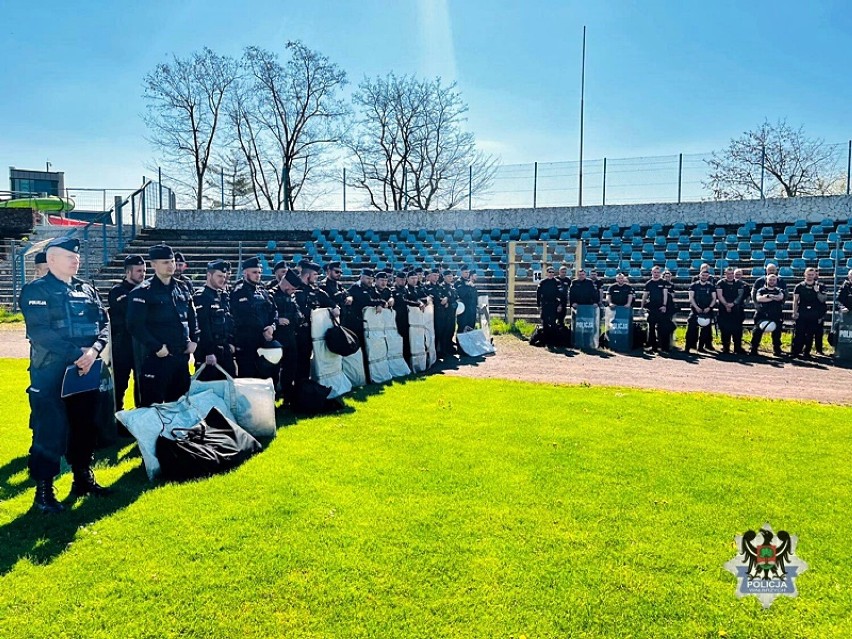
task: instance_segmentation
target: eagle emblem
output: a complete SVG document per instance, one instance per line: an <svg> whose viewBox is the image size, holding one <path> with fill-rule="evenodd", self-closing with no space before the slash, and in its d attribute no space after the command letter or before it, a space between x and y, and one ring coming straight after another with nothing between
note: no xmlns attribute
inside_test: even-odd
<svg viewBox="0 0 852 639"><path fill-rule="evenodd" d="M769 607L777 596L795 597L798 593L794 579L807 569L807 564L795 555L797 537L790 535L787 531L779 530L776 534L768 523L756 531L750 530L735 538L735 543L739 553L736 557L725 564L725 568L738 578L737 597L753 595L759 599L765 608Z"/></svg>

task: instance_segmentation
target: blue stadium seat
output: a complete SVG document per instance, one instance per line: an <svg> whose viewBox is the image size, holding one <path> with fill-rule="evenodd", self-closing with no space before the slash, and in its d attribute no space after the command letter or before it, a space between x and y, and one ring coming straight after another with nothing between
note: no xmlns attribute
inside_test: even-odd
<svg viewBox="0 0 852 639"><path fill-rule="evenodd" d="M674 253L678 251L678 244L675 242L668 242L666 245L666 251L669 253Z"/></svg>
<svg viewBox="0 0 852 639"><path fill-rule="evenodd" d="M516 277L520 278L524 278L528 277L528 272L526 268L521 267L516 269L516 274L515 272Z"/></svg>
<svg viewBox="0 0 852 639"><path fill-rule="evenodd" d="M689 236L684 234L679 237L677 243L679 248L683 249L688 247L690 243L690 239Z"/></svg>
<svg viewBox="0 0 852 639"><path fill-rule="evenodd" d="M691 253L700 253L702 249L700 242L691 242L689 246L689 249Z"/></svg>
<svg viewBox="0 0 852 639"><path fill-rule="evenodd" d="M700 239L703 234L703 230L697 227L694 227L690 233L690 237L696 239Z"/></svg>
<svg viewBox="0 0 852 639"><path fill-rule="evenodd" d="M519 240L521 234L520 229L516 228L513 228L509 230L509 239L515 241ZM460 237L457 239L461 239L461 235Z"/></svg>
<svg viewBox="0 0 852 639"><path fill-rule="evenodd" d="M707 247L711 247L714 243L714 239L712 235L703 235L701 238L701 242L702 246Z"/></svg>
<svg viewBox="0 0 852 639"><path fill-rule="evenodd" d="M706 262L712 262L716 256L713 250L702 250L701 256L702 260Z"/></svg>
<svg viewBox="0 0 852 639"><path fill-rule="evenodd" d="M831 231L827 236L827 240L829 243L834 244L839 240L841 239L841 235L837 232L835 231Z"/></svg>
<svg viewBox="0 0 852 639"><path fill-rule="evenodd" d="M775 252L775 257L779 260L783 260L785 261L790 259L789 257L789 253L787 249L777 249Z"/></svg>
<svg viewBox="0 0 852 639"><path fill-rule="evenodd" d="M714 229L713 236L716 238L722 238L726 235L726 231L724 227L717 227Z"/></svg>
<svg viewBox="0 0 852 639"><path fill-rule="evenodd" d="M703 263L704 263L704 261L700 259L693 259L691 263L691 266L692 270L698 271Z"/></svg>
<svg viewBox="0 0 852 639"><path fill-rule="evenodd" d="M782 278L786 278L788 279L794 277L794 273L792 268L787 266L779 267L779 274Z"/></svg>
<svg viewBox="0 0 852 639"><path fill-rule="evenodd" d="M803 271L807 266L807 261L803 258L796 258L791 261L791 267L796 271Z"/></svg>
<svg viewBox="0 0 852 639"><path fill-rule="evenodd" d="M629 277L633 279L638 279L642 277L642 272L640 268L633 267L629 269Z"/></svg>
<svg viewBox="0 0 852 639"><path fill-rule="evenodd" d="M737 245L737 250L743 253L748 253L751 249L750 243L745 241L740 241Z"/></svg>
<svg viewBox="0 0 852 639"><path fill-rule="evenodd" d="M794 222L794 226L799 229L806 229L808 225L807 226L807 221L803 219L799 219Z"/></svg>
<svg viewBox="0 0 852 639"><path fill-rule="evenodd" d="M848 235L852 234L852 227L848 224L839 224L836 228L836 232L842 235Z"/></svg>
<svg viewBox="0 0 852 639"><path fill-rule="evenodd" d="M601 246L600 238L596 237L591 237L588 242L588 245L593 248L597 248Z"/></svg>
<svg viewBox="0 0 852 639"><path fill-rule="evenodd" d="M802 244L799 240L795 240L790 242L788 246L788 250L792 253L802 253Z"/></svg>
<svg viewBox="0 0 852 639"><path fill-rule="evenodd" d="M633 237L631 241L632 248L636 248L641 249L643 244L642 238L640 237Z"/></svg>
<svg viewBox="0 0 852 639"><path fill-rule="evenodd" d="M820 270L833 271L834 267L834 261L830 258L820 258L818 262L818 267Z"/></svg>
<svg viewBox="0 0 852 639"><path fill-rule="evenodd" d="M677 258L679 262L687 262L690 258L690 253L689 251L681 250L682 251L678 251Z"/></svg>
<svg viewBox="0 0 852 639"><path fill-rule="evenodd" d="M680 237L681 233L680 229L673 227L671 228L670 228L666 235L668 239L676 239Z"/></svg>
<svg viewBox="0 0 852 639"><path fill-rule="evenodd" d="M739 238L734 234L728 234L725 239L726 243L731 246L733 246L737 244L739 240Z"/></svg>
<svg viewBox="0 0 852 639"><path fill-rule="evenodd" d="M749 230L746 226L742 226L737 229L737 237L741 239L748 239L750 234L750 228Z"/></svg>
<svg viewBox="0 0 852 639"><path fill-rule="evenodd" d="M643 259L641 263L641 268L646 271L650 270L655 265L654 260L650 259Z"/></svg>
<svg viewBox="0 0 852 639"><path fill-rule="evenodd" d="M751 260L756 261L763 262L766 258L764 251L759 249L751 251Z"/></svg>
<svg viewBox="0 0 852 639"><path fill-rule="evenodd" d="M830 253L830 258L833 260L837 259L840 263L845 260L846 254L842 249L832 249Z"/></svg>
<svg viewBox="0 0 852 639"><path fill-rule="evenodd" d="M774 230L772 226L764 226L761 230L760 234L764 238L771 238L775 236Z"/></svg>
<svg viewBox="0 0 852 639"><path fill-rule="evenodd" d="M631 261L636 262L640 262L642 259L642 252L640 251L633 251L630 253L630 257Z"/></svg>
<svg viewBox="0 0 852 639"><path fill-rule="evenodd" d="M740 255L738 251L734 250L731 250L726 253L726 259L730 261L739 261L740 259Z"/></svg>
<svg viewBox="0 0 852 639"><path fill-rule="evenodd" d="M752 245L762 245L763 241L763 237L762 235L753 233L750 237L750 241Z"/></svg>
<svg viewBox="0 0 852 639"><path fill-rule="evenodd" d="M618 273L618 269L613 267L609 267L605 269L604 273L605 277L610 279L615 277Z"/></svg>
<svg viewBox="0 0 852 639"><path fill-rule="evenodd" d="M813 246L815 243L815 239L813 234L809 233L804 233L801 237L801 242L803 246Z"/></svg>
<svg viewBox="0 0 852 639"><path fill-rule="evenodd" d="M653 243L655 247L660 248L665 248L666 244L666 238L661 235L654 238L654 242Z"/></svg>
<svg viewBox="0 0 852 639"><path fill-rule="evenodd" d="M690 270L685 267L680 267L677 271L676 277L679 279L688 280L690 277Z"/></svg>
<svg viewBox="0 0 852 639"><path fill-rule="evenodd" d="M601 239L611 240L613 238L613 234L611 230L607 229L605 229L601 234Z"/></svg>
<svg viewBox="0 0 852 639"><path fill-rule="evenodd" d="M765 267L761 267L757 266L759 267L754 267L751 269L751 273L752 277L758 278L760 277L764 277L766 273Z"/></svg>
<svg viewBox="0 0 852 639"><path fill-rule="evenodd" d="M678 260L674 259L667 259L664 263L666 268L671 271L673 271L678 268L679 263Z"/></svg>
<svg viewBox="0 0 852 639"><path fill-rule="evenodd" d="M653 255L654 251L654 247L652 243L644 243L642 247L642 253L649 256Z"/></svg>
<svg viewBox="0 0 852 639"><path fill-rule="evenodd" d="M779 265L779 263L777 259L768 259L764 260L764 267L769 266L767 265L774 264L777 268Z"/></svg>
<svg viewBox="0 0 852 639"><path fill-rule="evenodd" d="M776 242L774 241L766 241L763 245L763 250L766 252L775 252L776 248Z"/></svg>
<svg viewBox="0 0 852 639"><path fill-rule="evenodd" d="M815 250L819 253L826 254L830 251L830 247L828 242L824 241L817 241L815 244Z"/></svg>
<svg viewBox="0 0 852 639"><path fill-rule="evenodd" d="M717 241L714 246L714 250L719 253L724 253L727 249L727 245L728 244L723 241Z"/></svg>
<svg viewBox="0 0 852 639"><path fill-rule="evenodd" d="M816 261L818 257L817 252L813 249L805 249L802 253L802 258L807 261L810 262Z"/></svg>

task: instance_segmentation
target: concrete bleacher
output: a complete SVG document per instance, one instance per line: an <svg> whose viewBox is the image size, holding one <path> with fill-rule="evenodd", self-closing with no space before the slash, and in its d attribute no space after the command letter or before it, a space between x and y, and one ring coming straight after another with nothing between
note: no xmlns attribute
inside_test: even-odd
<svg viewBox="0 0 852 639"><path fill-rule="evenodd" d="M305 257L322 263L338 259L342 264L345 282L355 282L360 269L367 266L391 270L413 266L457 268L466 262L476 266L480 290L489 294L494 315L505 313L510 241L544 243L518 244L515 262L517 276L515 318L536 319L534 271L540 268L543 248L547 247L548 262L559 262L564 254L564 242L581 239L585 246L584 267L598 269L608 284L619 270L625 273L640 293L652 265L664 266L673 272L680 308L686 306L686 290L702 262L711 264L715 278L729 265L743 269L748 283L765 274L766 265L774 262L789 285L799 281L806 266L817 266L825 284L832 286L836 260L840 280L852 266L852 237L849 220L824 220L813 224L801 219L791 224L763 224L722 225L696 224L607 226L455 230L435 229L404 229L397 231L357 231L353 229L317 229L299 232L221 231L184 231L147 229L94 279L102 293L122 277L121 260L128 253L146 253L150 245L165 241L184 253L195 281L202 284L206 262L218 256L237 264L240 257L260 255L265 276L271 276L272 265L281 258L294 263Z"/></svg>

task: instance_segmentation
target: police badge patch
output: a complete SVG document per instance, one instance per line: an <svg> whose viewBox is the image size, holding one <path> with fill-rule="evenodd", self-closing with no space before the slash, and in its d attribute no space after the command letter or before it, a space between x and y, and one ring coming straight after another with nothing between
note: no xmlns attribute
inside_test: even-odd
<svg viewBox="0 0 852 639"><path fill-rule="evenodd" d="M751 530L734 538L739 554L723 566L738 578L736 594L738 598L754 595L760 600L764 608L769 608L777 596L797 597L798 591L794 580L809 567L795 554L798 538L782 530L774 533L770 525L766 523L758 532Z"/></svg>

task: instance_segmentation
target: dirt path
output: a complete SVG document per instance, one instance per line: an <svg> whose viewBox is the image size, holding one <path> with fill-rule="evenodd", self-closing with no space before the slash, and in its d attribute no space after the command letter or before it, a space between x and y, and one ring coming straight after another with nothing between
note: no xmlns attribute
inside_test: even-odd
<svg viewBox="0 0 852 639"><path fill-rule="evenodd" d="M571 384L615 385L678 391L701 391L746 396L769 396L781 399L814 400L827 403L852 404L852 370L834 366L829 358L818 358L808 362L792 362L771 357L724 359L720 356L702 355L686 356L680 353L669 356L657 356L637 351L628 355L601 351L598 355L569 350L552 351L533 347L512 335L494 337L498 355L476 360L467 358L456 364L442 365L438 367L444 374L478 378L493 378ZM22 325L0 325L0 358L25 358L29 356L29 348Z"/></svg>
<svg viewBox="0 0 852 639"><path fill-rule="evenodd" d="M463 360L462 365L444 367L444 374L481 378L495 378L571 384L615 385L678 391L701 391L746 396L769 396L781 399L814 400L827 403L852 404L852 370L834 366L829 358L817 358L808 362L792 362L771 357L753 358L737 358L714 355L685 355L679 352L669 356L657 356L637 351L631 354L617 354L606 351L590 354L569 350L551 351L530 346L513 335L494 337L499 354L476 361Z"/></svg>

